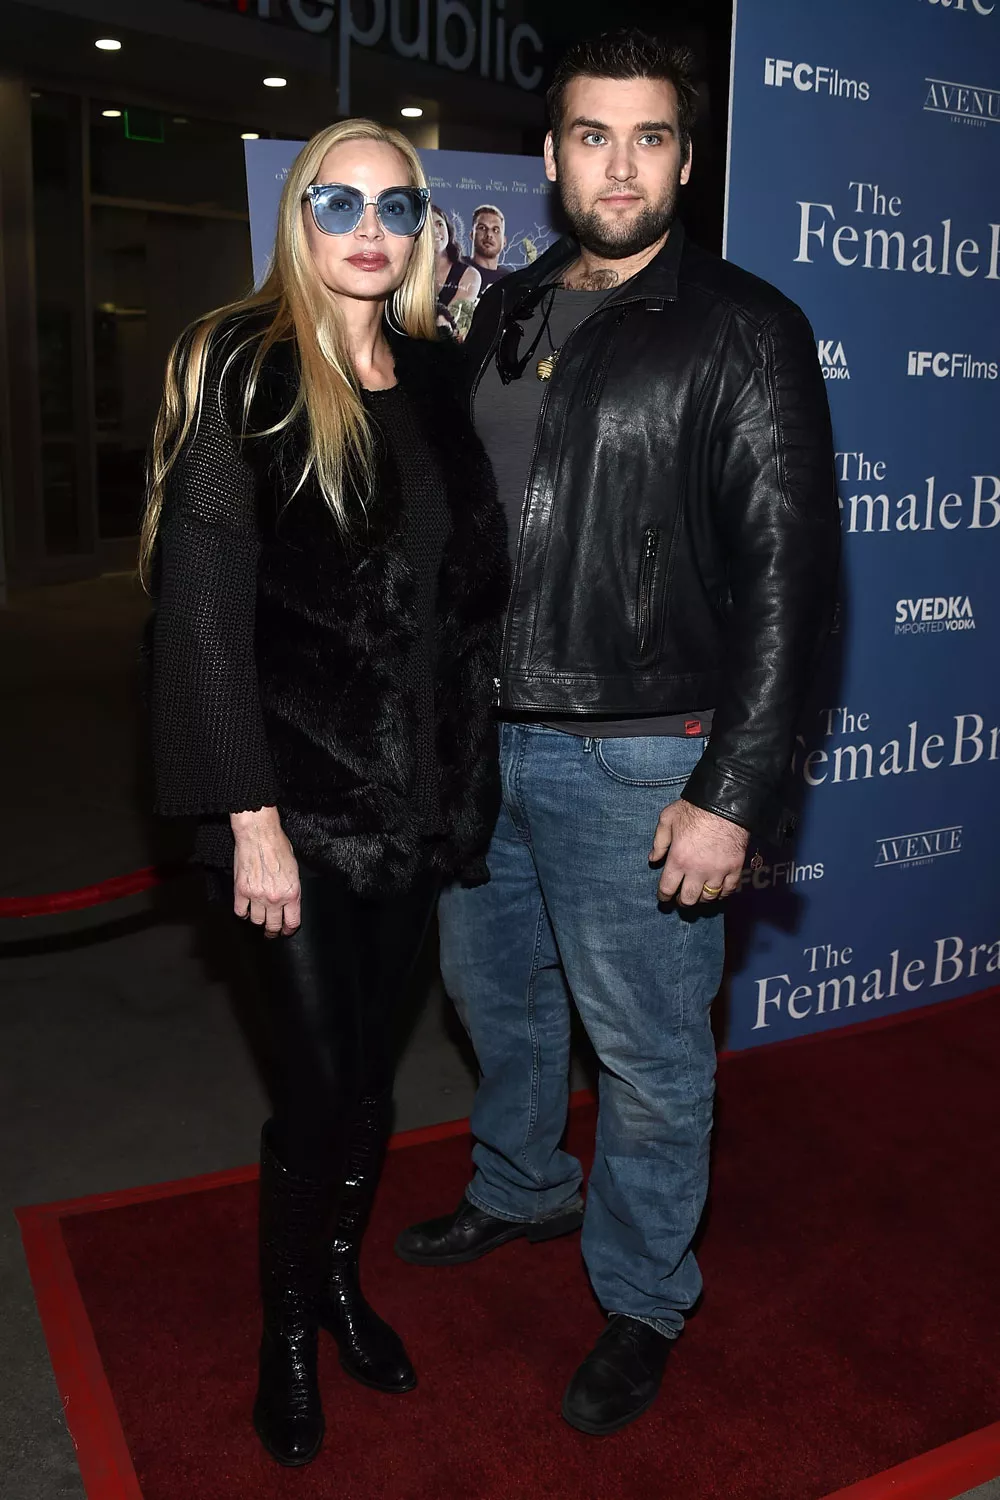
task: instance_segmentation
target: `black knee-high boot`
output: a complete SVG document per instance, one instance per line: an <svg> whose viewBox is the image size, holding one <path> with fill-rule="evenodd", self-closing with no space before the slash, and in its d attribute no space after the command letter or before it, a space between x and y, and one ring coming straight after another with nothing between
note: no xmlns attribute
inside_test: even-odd
<svg viewBox="0 0 1000 1500"><path fill-rule="evenodd" d="M390 1127L392 1103L391 1090L362 1098L350 1131L344 1174L339 1193L328 1255L326 1279L319 1306L319 1321L336 1339L343 1368L351 1377L377 1390L401 1394L416 1387L416 1375L399 1335L373 1310L360 1289L359 1255L380 1174Z"/></svg>
<svg viewBox="0 0 1000 1500"><path fill-rule="evenodd" d="M333 1186L328 1182L297 1176L284 1166L271 1149L267 1125L261 1140L260 1181L260 1268L263 1320L258 1389L253 1415L254 1426L265 1448L279 1462L290 1467L308 1463L318 1454L325 1432L316 1371L319 1300L327 1265Z"/></svg>

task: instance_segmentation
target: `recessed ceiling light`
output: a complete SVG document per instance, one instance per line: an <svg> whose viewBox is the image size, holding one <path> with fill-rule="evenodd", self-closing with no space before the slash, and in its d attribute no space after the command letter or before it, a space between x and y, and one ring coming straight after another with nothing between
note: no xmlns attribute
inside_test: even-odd
<svg viewBox="0 0 1000 1500"><path fill-rule="evenodd" d="M400 109L400 115L406 118L421 118L423 115L423 109L416 106L408 106Z"/></svg>
<svg viewBox="0 0 1000 1500"><path fill-rule="evenodd" d="M287 84L287 79L279 76L270 76L263 79L264 86L271 88L284 88Z"/></svg>
<svg viewBox="0 0 1000 1500"><path fill-rule="evenodd" d="M172 118L172 123L176 125L184 125L188 123L188 117L176 116Z"/></svg>
<svg viewBox="0 0 1000 1500"><path fill-rule="evenodd" d="M96 40L94 45L99 50L110 52L116 52L122 49L122 44L118 39L102 38Z"/></svg>
<svg viewBox="0 0 1000 1500"><path fill-rule="evenodd" d="M118 109L106 109L102 111L102 115L104 118L113 119L121 118L122 114L122 111Z"/></svg>
<svg viewBox="0 0 1000 1500"><path fill-rule="evenodd" d="M245 141L256 140L260 139L259 133L253 132L243 132L240 138Z"/></svg>

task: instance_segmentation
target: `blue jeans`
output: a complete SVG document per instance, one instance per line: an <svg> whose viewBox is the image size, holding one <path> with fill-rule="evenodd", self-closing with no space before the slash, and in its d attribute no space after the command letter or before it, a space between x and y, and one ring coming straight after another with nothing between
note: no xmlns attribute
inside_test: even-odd
<svg viewBox="0 0 1000 1500"><path fill-rule="evenodd" d="M595 1293L606 1311L628 1314L675 1338L701 1290L701 1277L691 1246L707 1193L715 1066L710 1008L723 976L723 923L718 903L684 910L656 901L657 876L647 860L659 812L681 792L706 743L700 738L585 739L533 725L501 726L502 809L488 858L492 879L485 887L446 890L439 905L443 978L474 1043L482 1074L472 1117L474 1175L467 1197L493 1215L515 1221L538 1221L578 1203L582 1179L581 1163L561 1148L569 1093L571 996L600 1062L598 1127L583 1228L583 1255Z"/></svg>

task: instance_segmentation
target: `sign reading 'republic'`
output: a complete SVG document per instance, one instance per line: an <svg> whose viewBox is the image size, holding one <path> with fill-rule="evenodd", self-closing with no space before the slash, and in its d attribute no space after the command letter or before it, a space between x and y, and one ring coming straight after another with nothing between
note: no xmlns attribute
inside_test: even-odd
<svg viewBox="0 0 1000 1500"><path fill-rule="evenodd" d="M747 1047L979 991L1000 981L1000 920L995 875L1000 836L1000 589L1000 427L996 416L1000 339L1000 0L843 0L825 8L790 0L737 0L726 254L786 292L810 317L833 415L844 552L841 606L830 650L795 746L791 769L801 807L801 831L789 850L771 850L731 903L730 1046Z"/></svg>
<svg viewBox="0 0 1000 1500"><path fill-rule="evenodd" d="M502 83L512 82L524 90L535 90L542 81L542 40L535 28L524 21L510 27L505 12L506 0L418 0L414 6L400 0L196 0L201 4L265 21L284 21L319 37L338 29L342 72L352 44L368 48L387 45L399 57L423 61L461 72L477 71L481 77Z"/></svg>

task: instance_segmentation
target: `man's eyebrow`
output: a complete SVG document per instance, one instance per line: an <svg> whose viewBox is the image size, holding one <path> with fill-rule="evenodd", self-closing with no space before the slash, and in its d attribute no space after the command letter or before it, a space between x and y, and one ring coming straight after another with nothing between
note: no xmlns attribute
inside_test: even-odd
<svg viewBox="0 0 1000 1500"><path fill-rule="evenodd" d="M583 117L576 117L570 124L569 128L572 129L579 127L583 127L605 131L610 129L605 123L591 118Z"/></svg>
<svg viewBox="0 0 1000 1500"><path fill-rule="evenodd" d="M676 128L671 121L642 121L631 128L637 133L642 133L654 131L676 134ZM612 128L603 121L585 117L577 117L570 122L569 129L583 128L607 132Z"/></svg>

